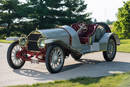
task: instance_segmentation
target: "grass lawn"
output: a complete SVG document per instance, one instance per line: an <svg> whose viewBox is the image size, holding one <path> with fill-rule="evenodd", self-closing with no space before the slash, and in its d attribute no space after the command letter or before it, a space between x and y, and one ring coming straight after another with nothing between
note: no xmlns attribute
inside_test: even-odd
<svg viewBox="0 0 130 87"><path fill-rule="evenodd" d="M1 40L0 39L0 43L12 43L13 41Z"/></svg>
<svg viewBox="0 0 130 87"><path fill-rule="evenodd" d="M118 46L117 50L120 52L130 52L130 39L124 39L126 40L121 40L121 44L122 45Z"/></svg>
<svg viewBox="0 0 130 87"><path fill-rule="evenodd" d="M62 81L58 81L46 83L39 83L31 85L26 85L10 86L11 87L130 87L130 73L127 73L123 74L118 74L104 77L92 78L84 78L86 77L74 79Z"/></svg>

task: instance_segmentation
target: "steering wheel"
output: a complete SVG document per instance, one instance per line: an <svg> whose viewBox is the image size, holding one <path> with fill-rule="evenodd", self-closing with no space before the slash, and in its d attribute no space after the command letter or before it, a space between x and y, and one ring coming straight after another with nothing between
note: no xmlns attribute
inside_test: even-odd
<svg viewBox="0 0 130 87"><path fill-rule="evenodd" d="M78 31L77 30L78 34L80 31L85 31L83 30L87 31L88 30L86 26L86 23L83 22L79 24L79 28L80 27Z"/></svg>

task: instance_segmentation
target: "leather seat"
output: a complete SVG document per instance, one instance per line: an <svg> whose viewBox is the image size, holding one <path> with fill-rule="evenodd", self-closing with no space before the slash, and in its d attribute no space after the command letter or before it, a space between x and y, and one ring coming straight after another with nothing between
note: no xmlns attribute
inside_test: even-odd
<svg viewBox="0 0 130 87"><path fill-rule="evenodd" d="M90 25L86 25L87 31L82 31L78 33L81 44L88 44L90 40L90 37L95 33L97 25L93 24L88 24ZM76 24L72 24L72 28L76 30L77 31L78 31L80 27L79 26L80 23L74 23Z"/></svg>
<svg viewBox="0 0 130 87"><path fill-rule="evenodd" d="M70 26L76 31L78 31L80 27L79 26L80 23L75 23Z"/></svg>

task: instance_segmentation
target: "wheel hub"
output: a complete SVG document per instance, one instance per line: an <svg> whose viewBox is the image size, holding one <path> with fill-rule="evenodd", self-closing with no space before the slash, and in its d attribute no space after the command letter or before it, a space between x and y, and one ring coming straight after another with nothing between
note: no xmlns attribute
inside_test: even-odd
<svg viewBox="0 0 130 87"><path fill-rule="evenodd" d="M54 63L56 63L58 60L58 56L55 54L53 58Z"/></svg>
<svg viewBox="0 0 130 87"><path fill-rule="evenodd" d="M114 54L115 47L114 46L114 42L112 41L110 41L108 49L108 56L111 58Z"/></svg>
<svg viewBox="0 0 130 87"><path fill-rule="evenodd" d="M18 51L16 53L16 58L20 58L20 53L22 52Z"/></svg>

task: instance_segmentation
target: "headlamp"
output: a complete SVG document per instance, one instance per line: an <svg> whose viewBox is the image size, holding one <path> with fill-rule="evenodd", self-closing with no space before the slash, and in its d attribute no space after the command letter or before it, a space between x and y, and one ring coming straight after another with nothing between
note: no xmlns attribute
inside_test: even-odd
<svg viewBox="0 0 130 87"><path fill-rule="evenodd" d="M27 41L28 40L24 37L22 37L19 39L19 43L21 46L25 46Z"/></svg>
<svg viewBox="0 0 130 87"><path fill-rule="evenodd" d="M37 41L39 42L37 43L39 48L44 48L45 46L45 39L41 38Z"/></svg>

